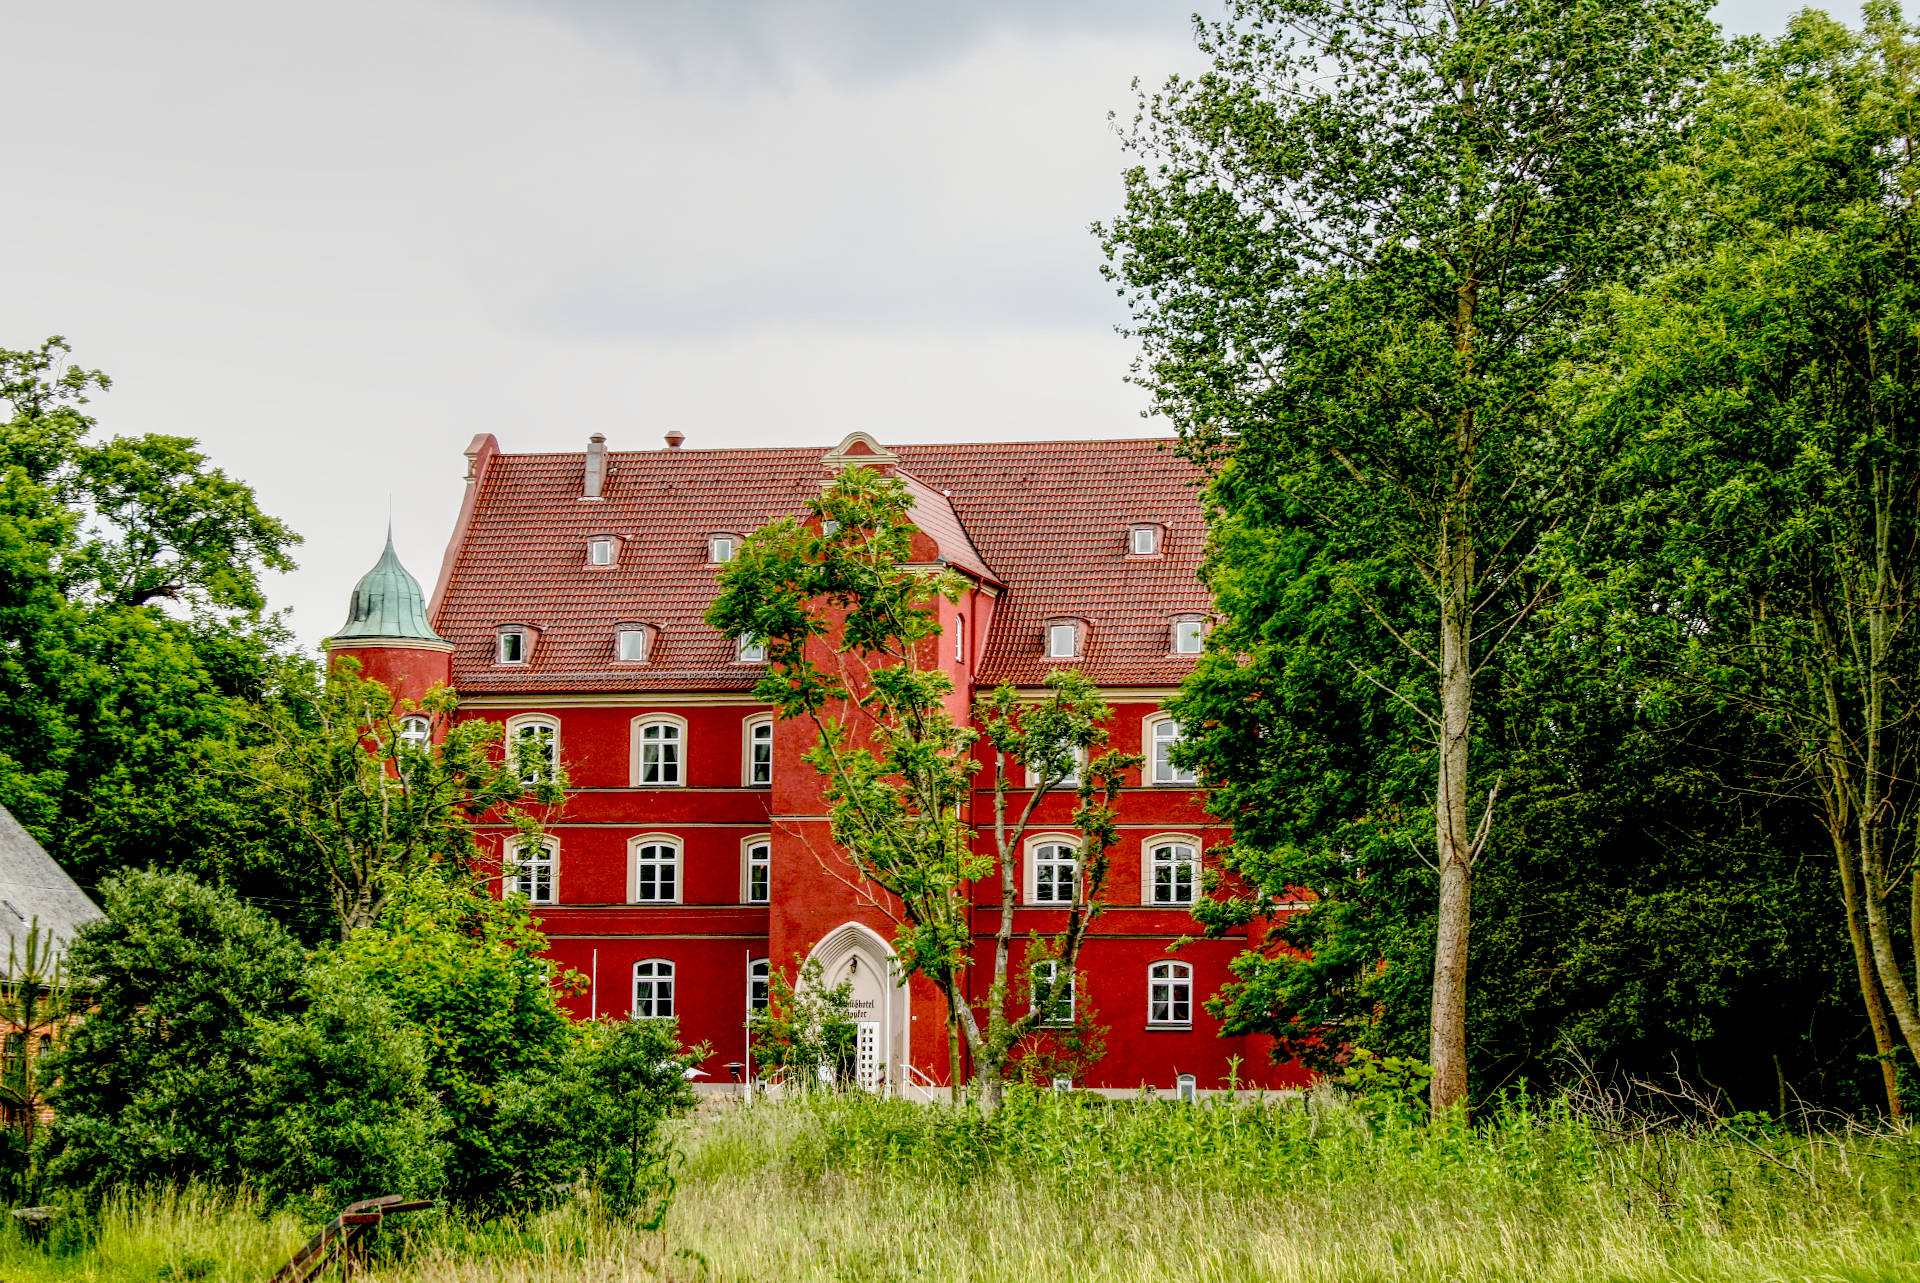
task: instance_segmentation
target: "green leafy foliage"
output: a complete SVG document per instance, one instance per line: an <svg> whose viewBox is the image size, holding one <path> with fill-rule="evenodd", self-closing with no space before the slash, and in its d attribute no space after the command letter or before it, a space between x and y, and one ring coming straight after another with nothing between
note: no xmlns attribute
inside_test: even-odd
<svg viewBox="0 0 1920 1283"><path fill-rule="evenodd" d="M131 871L106 880L99 890L106 917L83 928L67 953L72 976L89 988L95 1007L51 1057L45 1071L59 1081L50 1096L57 1118L50 1175L98 1194L111 1186L200 1179L228 1185L241 1180L249 1127L258 1117L251 1100L257 1023L298 1015L306 957L297 940L259 911L182 873Z"/></svg>
<svg viewBox="0 0 1920 1283"><path fill-rule="evenodd" d="M273 653L286 639L278 624L262 615L261 575L293 569L289 551L299 537L259 509L249 489L214 468L189 440L155 435L94 441L88 398L109 386L104 374L67 362L65 342L54 337L36 349L0 351L0 634L0 800L86 884L118 869L153 864L197 869L273 901L305 930L300 910L313 903L298 870L285 868L278 826L220 784L207 767L222 748L245 736L241 702L265 693Z"/></svg>
<svg viewBox="0 0 1920 1283"><path fill-rule="evenodd" d="M319 871L331 889L338 929L343 936L378 922L393 886L419 885L424 870L474 868L482 853L473 826L484 816L534 837L540 824L525 804L553 808L565 799L566 778L557 763L533 763L531 746L518 746L520 760L498 751L499 724L483 719L455 720L456 697L446 688L432 689L419 704L396 700L383 683L362 677L350 656L331 662L324 676L311 664L287 663L274 697L255 706L254 737L221 762L221 772L285 826L302 865ZM430 743L412 742L401 732L408 716L425 716L431 727Z"/></svg>

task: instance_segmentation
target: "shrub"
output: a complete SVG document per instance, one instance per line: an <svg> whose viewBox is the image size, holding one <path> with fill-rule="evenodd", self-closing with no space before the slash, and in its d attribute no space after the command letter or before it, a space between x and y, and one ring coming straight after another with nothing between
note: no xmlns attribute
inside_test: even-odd
<svg viewBox="0 0 1920 1283"><path fill-rule="evenodd" d="M96 1009L50 1055L45 1073L58 1081L49 1098L57 1114L49 1176L96 1193L108 1185L203 1179L228 1185L243 1178L240 1154L250 1118L257 1021L293 1016L300 1008L305 953L291 935L254 908L185 874L149 870L124 873L102 883L99 896L107 917L82 927L66 954L73 978L91 988Z"/></svg>

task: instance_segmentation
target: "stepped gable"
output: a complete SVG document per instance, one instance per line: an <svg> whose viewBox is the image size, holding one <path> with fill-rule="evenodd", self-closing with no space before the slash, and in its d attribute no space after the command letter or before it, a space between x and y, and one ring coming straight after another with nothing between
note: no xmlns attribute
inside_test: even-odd
<svg viewBox="0 0 1920 1283"><path fill-rule="evenodd" d="M481 482L433 624L452 645L455 684L463 693L664 691L746 692L764 670L735 662L734 643L706 625L703 616L717 592L716 568L707 563L707 537L716 533L748 534L772 519L795 514L829 477L821 448L608 452L603 499L581 499L585 454L494 454ZM1058 616L1085 618L1092 625L1083 670L1107 685L1167 685L1191 671L1192 657L1167 655L1171 616L1208 610L1208 597L1195 578L1205 534L1190 465L1152 441L904 445L891 449L915 500L914 519L952 566L1003 590L980 674L985 683L1038 684L1052 665L1043 658L1043 621ZM613 632L620 623L648 624L659 630L647 666L615 666ZM530 662L509 667L493 663L495 629L510 623L535 630ZM1140 520L1167 526L1164 557L1142 561L1126 557L1126 527ZM600 534L620 540L616 566L588 567L585 543Z"/></svg>

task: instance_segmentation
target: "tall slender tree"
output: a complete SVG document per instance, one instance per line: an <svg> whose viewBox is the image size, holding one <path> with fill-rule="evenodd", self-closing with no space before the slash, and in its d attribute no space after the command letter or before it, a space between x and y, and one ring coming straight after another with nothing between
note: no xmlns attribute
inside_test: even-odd
<svg viewBox="0 0 1920 1283"><path fill-rule="evenodd" d="M1467 980L1474 867L1492 835L1499 781L1474 777L1475 691L1543 597L1542 541L1578 507L1583 477L1542 397L1590 288L1628 272L1657 225L1646 181L1677 143L1692 89L1717 56L1708 0L1230 0L1225 20L1195 25L1210 71L1144 95L1126 142L1141 161L1128 172L1125 211L1100 232L1144 352L1135 371L1194 458L1222 472L1213 499L1258 525L1310 524L1331 592L1365 624L1350 665L1407 710L1424 733L1425 798L1404 796L1411 774L1376 796L1382 823L1406 831L1427 819L1438 894L1429 1040L1435 1105L1463 1106L1467 1092Z"/></svg>

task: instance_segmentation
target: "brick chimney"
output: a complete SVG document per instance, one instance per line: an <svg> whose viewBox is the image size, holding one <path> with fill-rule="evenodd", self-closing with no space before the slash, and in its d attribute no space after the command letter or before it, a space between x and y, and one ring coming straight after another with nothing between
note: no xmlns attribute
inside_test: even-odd
<svg viewBox="0 0 1920 1283"><path fill-rule="evenodd" d="M586 499L601 499L607 470L606 463L605 435L596 432L590 438L585 457L583 493L582 497Z"/></svg>

